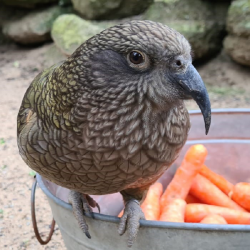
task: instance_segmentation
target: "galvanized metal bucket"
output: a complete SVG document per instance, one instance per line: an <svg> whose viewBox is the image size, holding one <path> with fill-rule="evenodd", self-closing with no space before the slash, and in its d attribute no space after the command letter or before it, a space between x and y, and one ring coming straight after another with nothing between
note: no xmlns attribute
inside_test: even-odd
<svg viewBox="0 0 250 250"><path fill-rule="evenodd" d="M204 135L204 126L201 114L197 111L190 112L192 127L189 135L189 139L182 151L181 155L173 165L159 180L166 187L180 163L186 151L190 144L203 143L207 148L209 153L206 162L207 165L218 173L223 175L233 183L244 181L250 182L250 167L249 163L250 157L250 109L231 109L229 110L213 110L212 115L212 124L209 136ZM136 241L131 249L153 250L184 250L246 250L250 250L250 225L214 225L191 223L175 223L141 220L141 227ZM48 198L54 218L60 229L66 246L68 250L81 250L85 249L98 250L123 250L127 249L127 235L119 236L117 231L119 218L115 216L93 213L93 218L86 218L92 238L88 239L80 229L73 215L71 205L58 198L58 191L60 187L44 179L39 175L37 175L37 180L40 187ZM122 201L112 196L115 199L110 199L112 204L111 210L117 215L117 209L121 211Z"/></svg>

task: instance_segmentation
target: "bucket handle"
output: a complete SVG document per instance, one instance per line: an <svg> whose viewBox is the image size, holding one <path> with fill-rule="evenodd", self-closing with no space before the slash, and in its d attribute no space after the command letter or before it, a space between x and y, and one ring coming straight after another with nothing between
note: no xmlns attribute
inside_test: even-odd
<svg viewBox="0 0 250 250"><path fill-rule="evenodd" d="M35 235L37 239L41 245L46 245L51 239L54 232L55 225L55 221L53 217L51 224L50 229L50 231L48 236L45 241L42 239L40 234L38 230L36 217L35 208L35 194L37 185L37 181L36 176L34 176L34 180L32 185L31 194L31 214L33 227L35 234Z"/></svg>

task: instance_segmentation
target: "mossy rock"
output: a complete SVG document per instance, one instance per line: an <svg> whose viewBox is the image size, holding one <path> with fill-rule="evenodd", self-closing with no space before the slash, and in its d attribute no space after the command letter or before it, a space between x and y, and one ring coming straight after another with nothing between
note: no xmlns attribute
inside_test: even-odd
<svg viewBox="0 0 250 250"><path fill-rule="evenodd" d="M250 66L250 38L240 37L233 35L228 35L224 41L224 46L225 50L227 53L232 59L238 63L246 66Z"/></svg>
<svg viewBox="0 0 250 250"><path fill-rule="evenodd" d="M206 2L206 3L199 0L169 0L159 1L152 4L149 8L143 15L134 17L131 19L147 19L163 23L177 30L185 36L191 43L194 53L195 60L202 60L210 57L219 52L222 46L222 43L225 26L225 19L217 18L213 10L213 6ZM69 55L84 42L91 37L102 31L102 30L119 23L130 20L130 18L111 21L87 21L75 15L62 15L55 22L52 29L52 37L58 47L64 54Z"/></svg>
<svg viewBox="0 0 250 250"><path fill-rule="evenodd" d="M26 15L20 19L11 21L3 25L3 32L5 36L18 43L23 44L35 44L43 42L51 39L50 34L51 28L54 21L58 16L64 13L72 12L72 7L67 8L63 8L58 6L54 6L52 7L37 11L33 11Z"/></svg>
<svg viewBox="0 0 250 250"><path fill-rule="evenodd" d="M163 23L177 30L187 38L191 44L195 60L203 60L213 56L219 52L222 47L222 43L225 33L225 19L220 16L226 13L228 4L222 4L218 12L216 11L211 3L200 0L156 0L141 17L144 19L151 20Z"/></svg>
<svg viewBox="0 0 250 250"><path fill-rule="evenodd" d="M46 4L58 2L58 0L0 0L0 3L4 3L4 4L17 7L32 8L36 7L38 5L44 5Z"/></svg>
<svg viewBox="0 0 250 250"><path fill-rule="evenodd" d="M238 1L233 1L230 7L228 12L227 25L227 29L229 33L238 36L246 37L250 37L250 0L236 0Z"/></svg>
<svg viewBox="0 0 250 250"><path fill-rule="evenodd" d="M73 5L76 11L81 14L83 18L91 20L106 20L117 19L131 16L140 14L144 12L153 2L153 0L83 0L72 0Z"/></svg>
<svg viewBox="0 0 250 250"><path fill-rule="evenodd" d="M143 17L146 19L151 19L155 21L162 22L167 23L165 22L176 20L208 20L214 18L212 8L213 6L208 2L200 0L156 0L155 3L150 6L144 14Z"/></svg>
<svg viewBox="0 0 250 250"><path fill-rule="evenodd" d="M73 14L66 14L62 15L56 19L53 25L51 33L53 39L56 45L64 55L71 55L81 44L93 36L105 29L113 25L113 22L103 22L99 23L85 20Z"/></svg>
<svg viewBox="0 0 250 250"><path fill-rule="evenodd" d="M223 33L219 30L218 32L218 26L215 22L211 21L176 21L168 23L170 27L178 31L185 36L190 43L192 47L193 55L193 60L203 60L211 57L218 53L222 49Z"/></svg>

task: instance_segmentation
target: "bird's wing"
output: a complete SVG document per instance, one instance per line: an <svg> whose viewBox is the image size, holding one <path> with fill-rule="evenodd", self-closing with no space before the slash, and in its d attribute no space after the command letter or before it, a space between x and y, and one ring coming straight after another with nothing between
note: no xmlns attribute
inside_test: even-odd
<svg viewBox="0 0 250 250"><path fill-rule="evenodd" d="M62 62L58 63L45 70L36 76L27 90L23 98L22 103L19 110L17 118L17 136L19 136L24 127L30 122L31 115L35 113L37 113L37 101L38 97L42 94L42 90L52 73L54 69L58 67Z"/></svg>

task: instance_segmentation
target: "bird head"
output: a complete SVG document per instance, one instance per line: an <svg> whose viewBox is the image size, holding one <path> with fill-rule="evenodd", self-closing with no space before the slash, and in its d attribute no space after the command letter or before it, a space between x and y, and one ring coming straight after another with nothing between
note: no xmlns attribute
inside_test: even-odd
<svg viewBox="0 0 250 250"><path fill-rule="evenodd" d="M200 108L204 118L206 134L208 132L211 120L211 109L208 94L205 86L199 74L192 64L191 48L185 37L176 31L162 24L150 21L133 21L112 27L91 38L74 53L72 57L77 57L84 61L85 67L85 72L87 68L87 85L94 90L112 91L114 98L126 98L126 96L132 95L145 99L153 105L156 110L166 110L184 100L193 98Z"/></svg>

